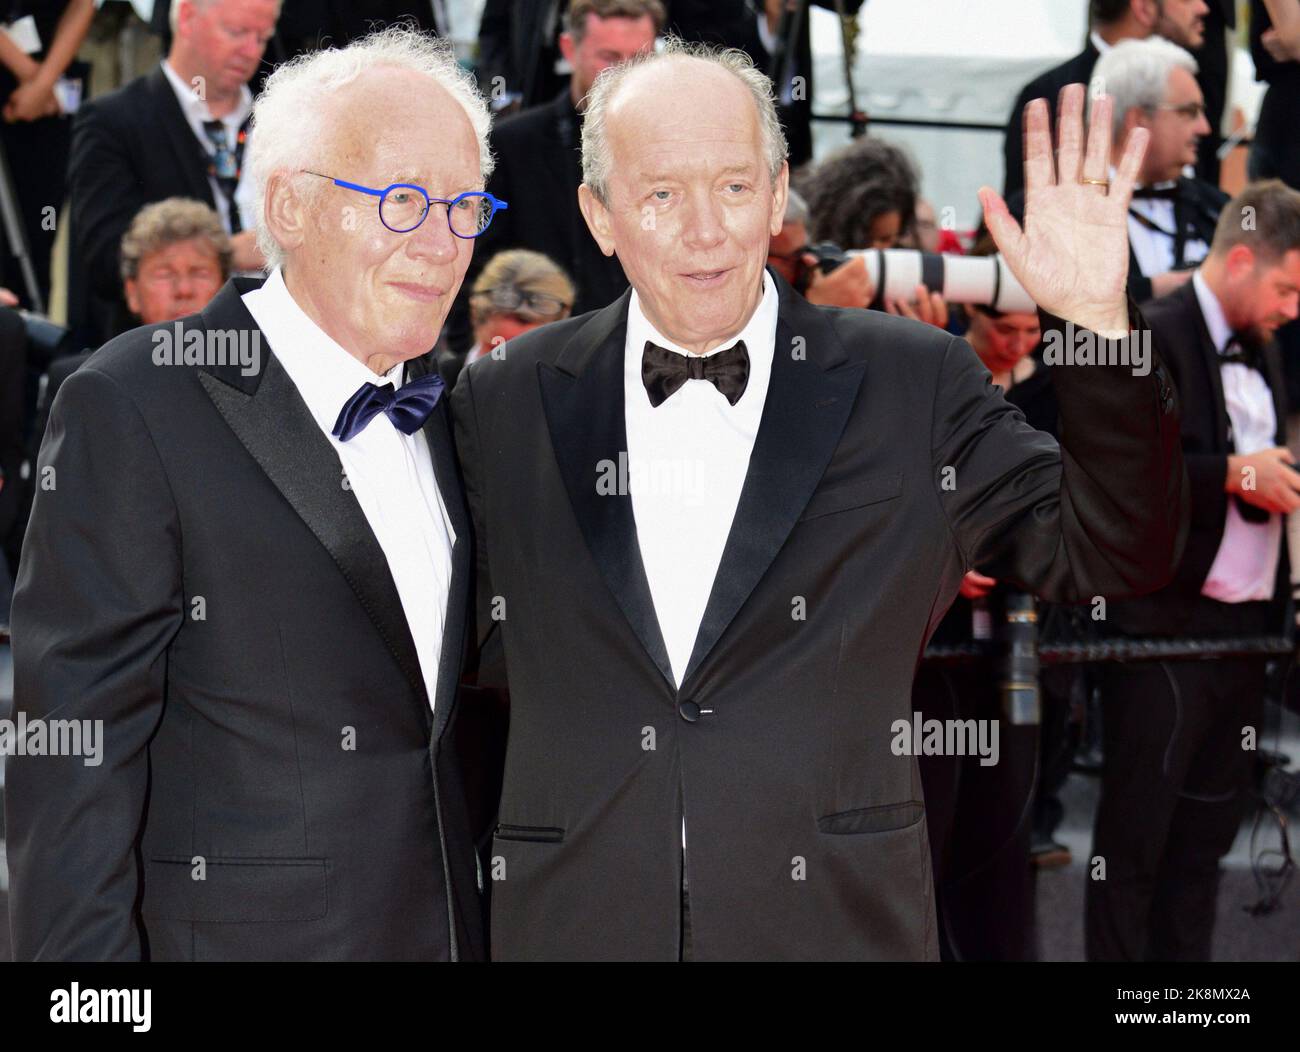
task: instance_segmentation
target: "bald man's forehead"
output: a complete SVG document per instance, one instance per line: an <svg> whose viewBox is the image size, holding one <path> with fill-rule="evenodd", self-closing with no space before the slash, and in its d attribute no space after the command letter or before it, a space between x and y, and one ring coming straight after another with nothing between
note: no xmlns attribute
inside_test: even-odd
<svg viewBox="0 0 1300 1052"><path fill-rule="evenodd" d="M409 70L380 68L364 73L331 97L325 126L333 130L325 149L345 172L337 177L347 178L354 167L375 166L376 174L391 182L417 182L432 176L431 160L436 161L442 182L447 182L447 169L455 169L454 184L428 188L435 193L480 188L478 141L465 109L447 90L426 75Z"/></svg>
<svg viewBox="0 0 1300 1052"><path fill-rule="evenodd" d="M666 75L670 63L665 62L663 71L652 66L636 72L614 99L606 119L607 128L612 135L623 138L644 149L672 149L674 145L719 142L761 145L761 134L756 103L746 86L726 71L697 62L688 68L674 63L687 75L675 78Z"/></svg>

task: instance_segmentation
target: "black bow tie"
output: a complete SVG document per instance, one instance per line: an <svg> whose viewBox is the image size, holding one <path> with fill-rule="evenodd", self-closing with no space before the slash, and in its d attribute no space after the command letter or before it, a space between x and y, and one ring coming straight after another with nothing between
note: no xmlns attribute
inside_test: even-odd
<svg viewBox="0 0 1300 1052"><path fill-rule="evenodd" d="M1179 196L1177 184L1171 186L1158 188L1153 186L1135 187L1132 195L1133 199L1160 199L1175 200Z"/></svg>
<svg viewBox="0 0 1300 1052"><path fill-rule="evenodd" d="M744 342L740 341L726 350L707 356L682 354L646 341L642 362L642 378L652 407L657 407L670 397L689 380L706 380L715 386L734 407L745 391L749 376L749 357Z"/></svg>
<svg viewBox="0 0 1300 1052"><path fill-rule="evenodd" d="M1240 364L1263 373L1262 359L1259 348L1250 340L1245 340L1235 334L1220 354L1220 364Z"/></svg>

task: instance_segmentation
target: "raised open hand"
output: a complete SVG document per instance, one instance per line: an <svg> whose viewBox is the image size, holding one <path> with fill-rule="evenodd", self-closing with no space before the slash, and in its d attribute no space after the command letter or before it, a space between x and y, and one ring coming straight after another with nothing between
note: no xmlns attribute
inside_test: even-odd
<svg viewBox="0 0 1300 1052"><path fill-rule="evenodd" d="M1094 100L1086 145L1083 134L1084 85L1072 84L1062 90L1057 124L1059 144L1054 161L1046 100L1035 100L1027 107L1025 121L1026 192L1023 230L1011 215L999 194L985 186L979 192L986 223L1004 259L1031 298L1044 310L1109 338L1127 335L1126 285L1129 257L1127 211L1150 134L1141 127L1130 132L1114 179L1108 181L1113 101L1108 95Z"/></svg>

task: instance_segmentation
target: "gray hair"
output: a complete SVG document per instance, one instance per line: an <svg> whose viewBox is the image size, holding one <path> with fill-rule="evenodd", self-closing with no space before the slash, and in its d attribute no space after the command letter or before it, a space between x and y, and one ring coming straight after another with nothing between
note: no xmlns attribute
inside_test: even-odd
<svg viewBox="0 0 1300 1052"><path fill-rule="evenodd" d="M1169 78L1174 69L1181 68L1194 75L1198 72L1198 64L1191 54L1181 47L1161 37L1154 36L1142 40L1128 39L1115 45L1099 58L1093 71L1089 100L1102 93L1112 95L1114 102L1112 125L1112 140L1118 144L1123 134L1125 117L1130 109L1155 109L1162 105L1167 94Z"/></svg>
<svg viewBox="0 0 1300 1052"><path fill-rule="evenodd" d="M463 107L478 141L480 174L485 183L494 165L488 138L492 119L486 102L477 89L474 79L458 62L450 42L401 24L366 35L341 48L332 48L298 56L277 67L255 103L251 136L250 167L256 194L258 244L270 268L284 262L284 253L263 220L269 178L276 173L287 173L297 180L304 194L320 193L327 184L322 180L304 180L300 170L323 165L329 139L321 101L370 69L387 67L414 71L425 75L448 92Z"/></svg>
<svg viewBox="0 0 1300 1052"><path fill-rule="evenodd" d="M724 69L739 79L750 92L757 109L763 147L768 163L770 177L774 185L788 153L787 143L778 118L770 79L755 67L748 54L737 49L722 49L704 44L686 42L674 36L666 38L660 50L642 53L618 65L607 68L598 77L588 95L582 130L582 160L583 180L597 199L608 206L608 182L612 164L607 134L607 116L609 107L632 72L647 66L673 60L690 59L710 63Z"/></svg>

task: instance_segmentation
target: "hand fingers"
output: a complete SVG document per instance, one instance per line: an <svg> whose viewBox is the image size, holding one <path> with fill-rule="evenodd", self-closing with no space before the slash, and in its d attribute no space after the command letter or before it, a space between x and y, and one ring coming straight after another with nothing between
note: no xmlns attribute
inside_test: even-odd
<svg viewBox="0 0 1300 1052"><path fill-rule="evenodd" d="M949 314L946 302L939 292L932 292L930 296L930 300L933 324L940 328L946 328L949 320Z"/></svg>
<svg viewBox="0 0 1300 1052"><path fill-rule="evenodd" d="M1279 458L1289 464L1296 464L1296 457L1289 448L1285 447L1276 447L1276 453Z"/></svg>
<svg viewBox="0 0 1300 1052"><path fill-rule="evenodd" d="M984 220L994 240L1000 254L1014 270L1023 257L1024 247L1024 235L1019 223L1010 214L1002 197L989 187L981 187L978 194L983 210Z"/></svg>
<svg viewBox="0 0 1300 1052"><path fill-rule="evenodd" d="M1039 189L1052 186L1055 182L1055 167L1053 161L1051 135L1048 123L1047 100L1037 99L1030 102L1025 110L1024 119L1025 157L1025 178L1026 198Z"/></svg>
<svg viewBox="0 0 1300 1052"><path fill-rule="evenodd" d="M1081 178L1085 180L1106 181L1108 177L1113 107L1113 98L1107 94L1092 100L1086 155L1083 165ZM1098 186L1098 190L1104 194L1107 188Z"/></svg>
<svg viewBox="0 0 1300 1052"><path fill-rule="evenodd" d="M1119 198L1121 207L1127 210L1146 150L1150 135L1149 129L1136 127L1130 131L1124 147L1124 151L1109 190L1109 197Z"/></svg>
<svg viewBox="0 0 1300 1052"><path fill-rule="evenodd" d="M1059 144L1057 152L1058 182L1062 184L1075 183L1080 180L1083 149L1083 139L1082 120L1084 89L1082 84L1069 84L1062 89L1058 98L1057 136Z"/></svg>

